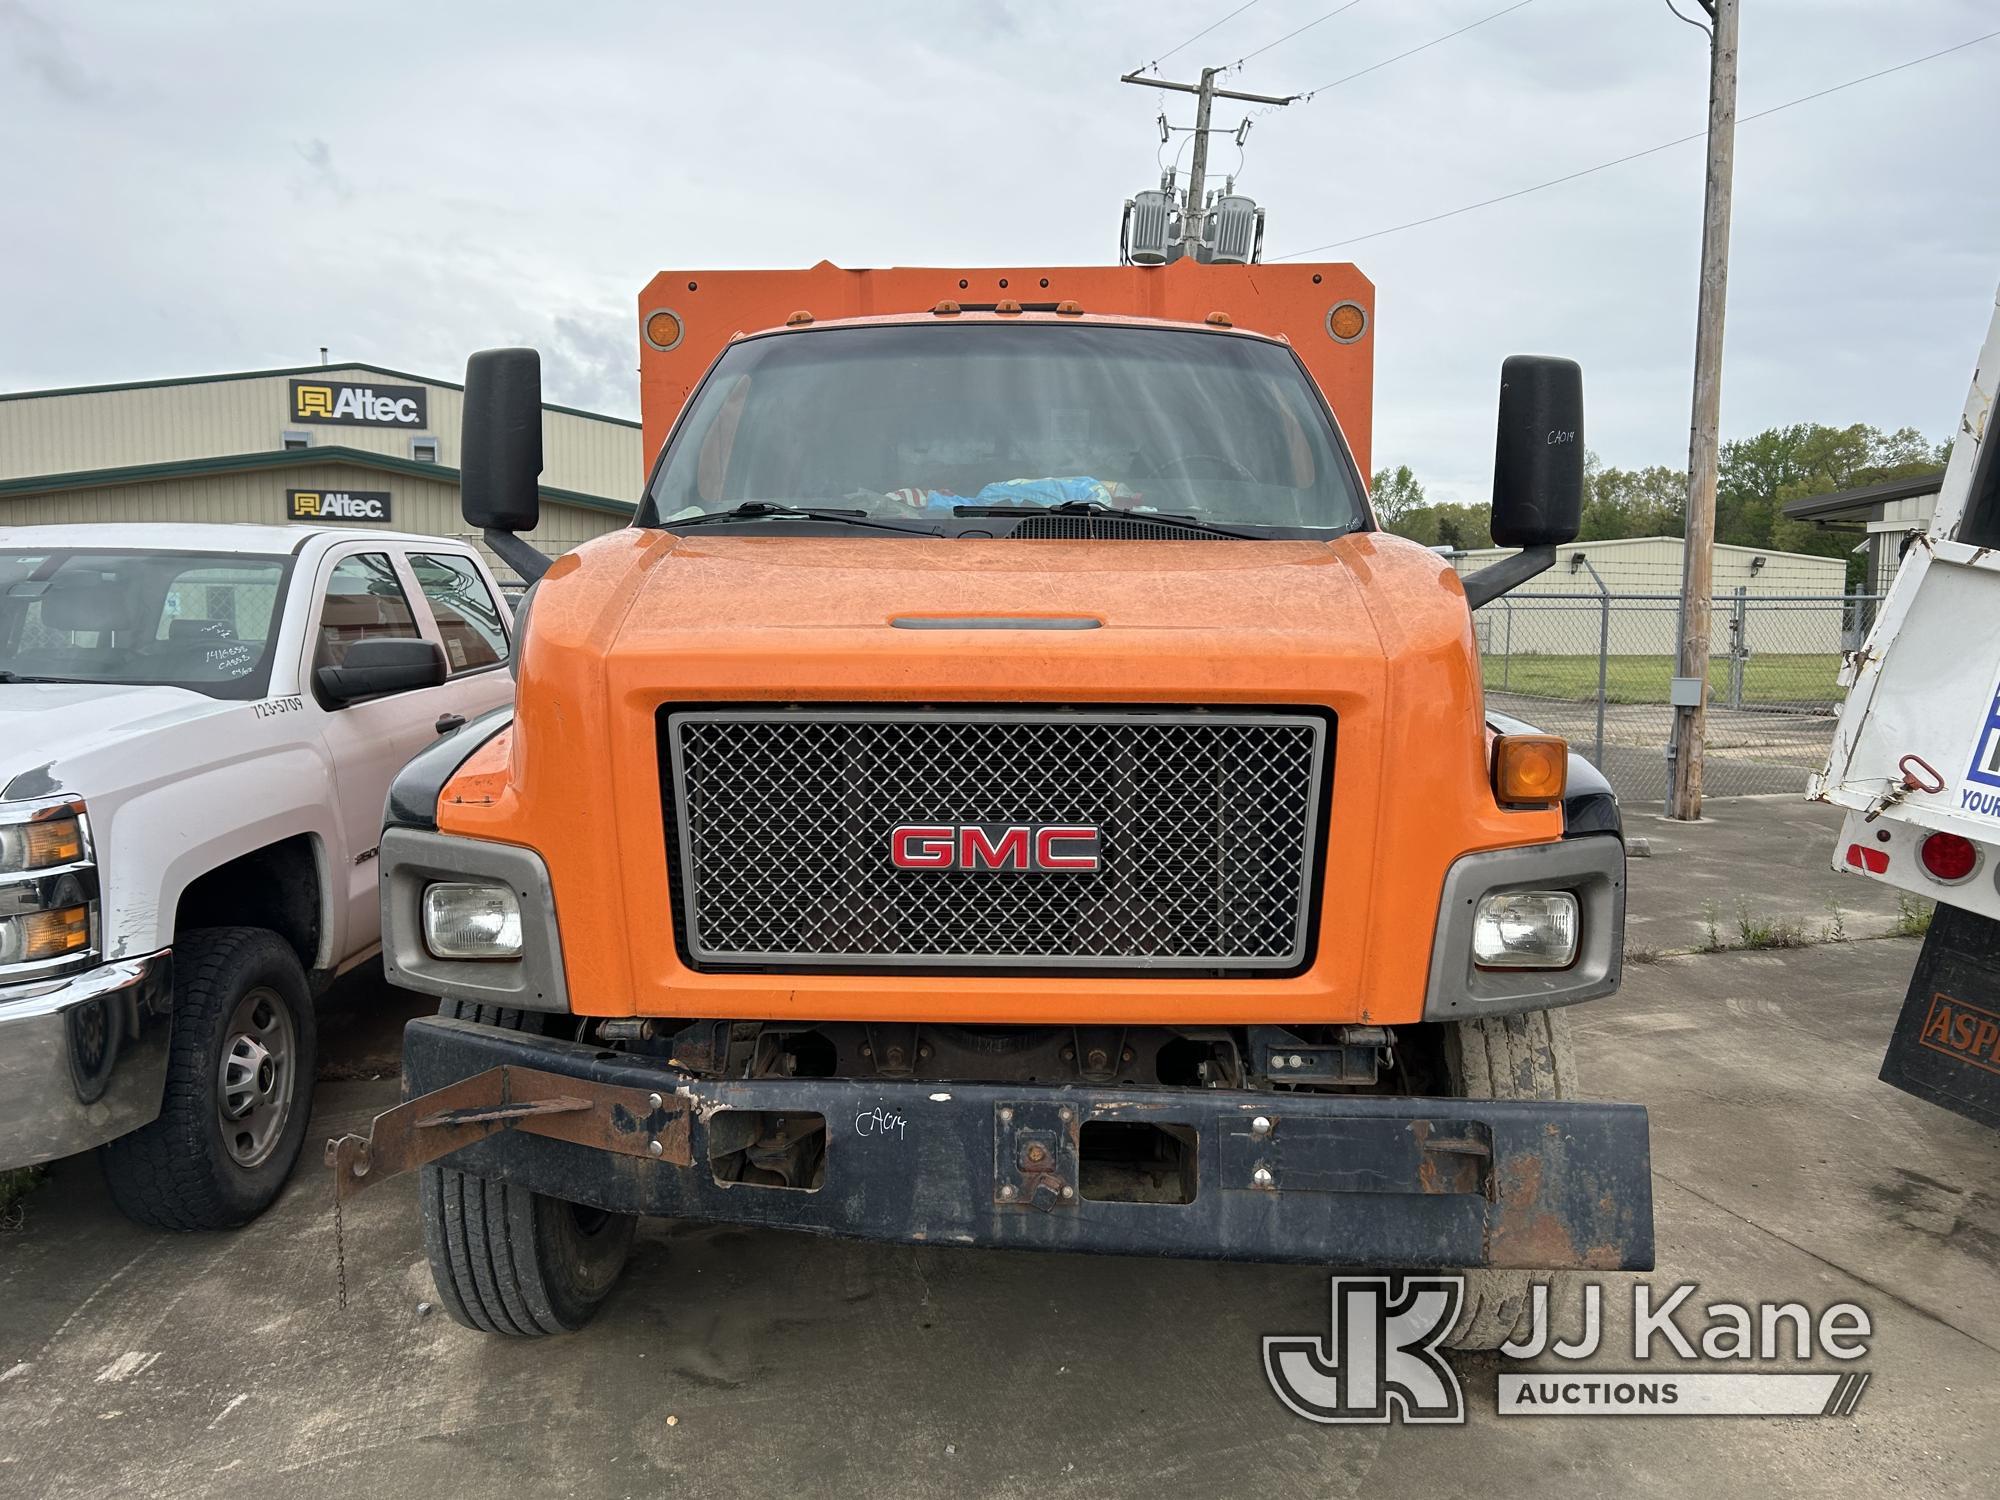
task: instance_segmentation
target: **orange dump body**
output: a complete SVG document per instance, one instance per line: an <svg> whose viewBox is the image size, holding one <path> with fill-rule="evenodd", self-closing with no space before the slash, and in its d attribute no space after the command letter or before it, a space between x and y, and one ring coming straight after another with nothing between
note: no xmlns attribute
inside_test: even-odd
<svg viewBox="0 0 2000 1500"><path fill-rule="evenodd" d="M540 585L519 655L518 717L447 783L437 811L441 831L532 847L548 865L572 1008L586 1015L1023 1024L1399 1023L1420 1019L1445 871L1462 853L1560 839L1560 809L1503 810L1491 788L1478 659L1462 585L1443 559L1405 540L1363 531L1326 543L761 536L637 528L599 538L556 562ZM657 713L664 704L1227 705L1331 710L1336 723L1320 914L1307 966L1286 978L697 971L677 953ZM1365 474L1370 410L1371 288L1351 266L1214 267L961 271L665 272L646 288L640 313L673 312L681 337L641 357L648 450L663 441L692 388L731 335L786 323L789 314L928 317L937 299L960 301L965 318L1065 318L1071 313L970 311L971 305L1017 295L1024 304L1076 299L1090 316L1174 318L1199 325L1218 310L1240 328L1287 335L1330 398ZM897 617L938 616L1092 616L1096 630L963 632L894 629ZM1329 311L1346 301L1364 309L1360 338L1344 344L1328 333Z"/></svg>

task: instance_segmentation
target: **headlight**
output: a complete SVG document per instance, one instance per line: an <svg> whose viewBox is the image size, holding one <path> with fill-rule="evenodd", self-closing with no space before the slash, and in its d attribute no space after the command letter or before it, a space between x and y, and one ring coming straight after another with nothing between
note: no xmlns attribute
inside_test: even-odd
<svg viewBox="0 0 2000 1500"><path fill-rule="evenodd" d="M84 839L80 819L72 812L33 821L0 826L0 874L20 874L75 863L84 857Z"/></svg>
<svg viewBox="0 0 2000 1500"><path fill-rule="evenodd" d="M447 959L515 959L522 955L522 919L516 894L506 886L481 883L434 883L425 888L422 899L422 917L425 945L436 958Z"/></svg>
<svg viewBox="0 0 2000 1500"><path fill-rule="evenodd" d="M0 919L0 966L62 959L88 950L90 943L89 907L76 906L60 910L35 912Z"/></svg>
<svg viewBox="0 0 2000 1500"><path fill-rule="evenodd" d="M1566 891L1514 891L1488 894L1480 900L1475 910L1472 941L1474 963L1483 968L1533 969L1561 969L1575 960L1579 927L1579 904L1574 894Z"/></svg>

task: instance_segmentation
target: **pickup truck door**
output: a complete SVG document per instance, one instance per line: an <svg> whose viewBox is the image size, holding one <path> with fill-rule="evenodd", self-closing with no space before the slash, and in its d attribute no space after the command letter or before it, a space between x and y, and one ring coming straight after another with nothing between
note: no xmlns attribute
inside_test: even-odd
<svg viewBox="0 0 2000 1500"><path fill-rule="evenodd" d="M483 565L469 551L414 541L407 547L406 559L425 633L444 649L449 675L446 685L426 695L438 701L437 713L470 719L511 701L514 684L510 669L512 615Z"/></svg>
<svg viewBox="0 0 2000 1500"><path fill-rule="evenodd" d="M387 790L394 773L435 736L438 716L455 710L453 684L380 696L334 707L316 692L316 669L338 664L355 641L378 638L439 638L401 545L375 539L337 545L325 554L314 582L315 614L307 641L304 704L314 718L326 751L344 848L330 858L335 901L344 905L344 933L335 962L345 962L378 944L380 935L377 851Z"/></svg>

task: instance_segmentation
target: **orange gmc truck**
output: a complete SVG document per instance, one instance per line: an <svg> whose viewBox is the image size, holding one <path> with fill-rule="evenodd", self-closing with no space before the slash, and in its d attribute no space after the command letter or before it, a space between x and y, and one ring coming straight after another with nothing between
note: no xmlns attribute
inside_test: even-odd
<svg viewBox="0 0 2000 1500"><path fill-rule="evenodd" d="M392 980L443 1002L406 1029L403 1103L327 1149L340 1197L415 1167L428 1257L445 1308L472 1328L531 1336L581 1327L619 1276L640 1214L885 1240L1463 1273L1451 1344L1493 1348L1525 1323L1535 1272L1652 1267L1648 1121L1640 1106L1581 1100L1564 1006L1613 994L1620 979L1626 870L1619 809L1605 780L1555 738L1485 712L1470 609L1543 570L1578 528L1583 450L1580 370L1568 360L1517 355L1501 369L1492 533L1519 553L1471 577L1376 525L1365 490L1372 401L1373 289L1351 265L1160 267L662 273L639 302L646 444L657 456L632 525L551 562L518 536L538 521L541 374L534 350L488 350L468 362L463 439L464 515L533 585L520 608L517 701L428 747L395 782L380 848L385 963Z"/></svg>

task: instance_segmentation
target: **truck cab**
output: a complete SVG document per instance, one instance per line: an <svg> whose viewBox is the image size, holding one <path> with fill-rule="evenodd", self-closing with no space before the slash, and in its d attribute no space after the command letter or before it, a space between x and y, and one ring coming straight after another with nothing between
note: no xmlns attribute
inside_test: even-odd
<svg viewBox="0 0 2000 1500"><path fill-rule="evenodd" d="M1364 285L1351 267L1182 267L1106 271L671 273L641 298L648 428L662 443L634 525L547 565L525 603L515 708L425 752L396 783L382 840L385 962L398 983L440 996L444 1013L406 1032L405 1104L328 1150L342 1194L419 1165L427 1244L445 1307L470 1326L525 1335L577 1327L616 1277L635 1214L722 1219L884 1239L1468 1272L1454 1340L1490 1348L1527 1316L1530 1269L1651 1266L1645 1112L1579 1099L1563 1007L1614 992L1622 958L1624 854L1615 800L1560 740L1485 717L1467 600L1532 575L1575 530L1581 458L1580 376L1568 361L1516 358L1503 374L1495 529L1522 554L1463 583L1440 557L1378 529L1332 390L1366 391ZM533 354L493 350L468 368L467 518L503 537L531 525ZM460 1274L501 1239L512 1281ZM680 286L716 315L701 334Z"/></svg>
<svg viewBox="0 0 2000 1500"><path fill-rule="evenodd" d="M465 541L362 529L179 524L0 527L0 1167L26 1166L98 1147L113 1197L129 1215L162 1229L225 1228L260 1212L284 1183L304 1138L316 1060L313 995L380 948L377 851L383 802L393 774L440 731L509 701L510 621L487 565Z"/></svg>

